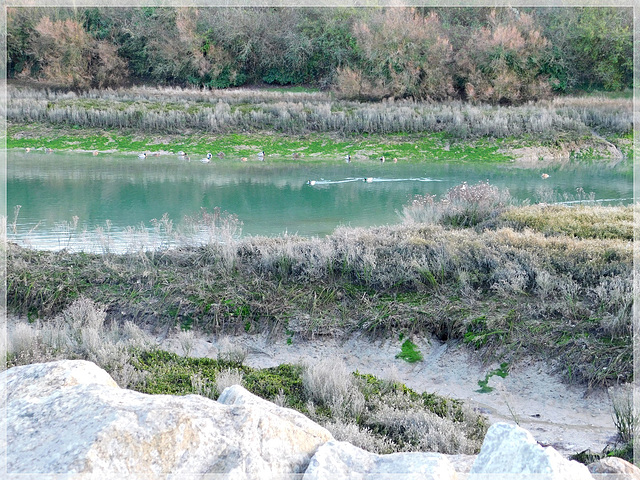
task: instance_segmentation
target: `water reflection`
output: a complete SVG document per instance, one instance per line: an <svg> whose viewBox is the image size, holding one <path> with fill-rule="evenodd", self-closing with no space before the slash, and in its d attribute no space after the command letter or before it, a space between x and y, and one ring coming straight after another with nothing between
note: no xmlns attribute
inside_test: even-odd
<svg viewBox="0 0 640 480"><path fill-rule="evenodd" d="M69 244L68 227L75 216L79 219L74 232L77 237L84 231L86 236L101 228L115 245L121 243L129 226L146 231L153 243L152 219L160 219L166 212L177 225L184 216L194 216L202 207L210 211L217 207L237 215L242 222L244 235L277 235L286 232L307 235L329 235L338 225L369 226L399 222L398 211L416 194L442 195L450 188L465 181L471 184L486 180L500 188L508 188L512 196L519 200L554 202L576 202L577 189L594 192L595 200L630 203L632 196L632 169L627 166L582 165L568 164L542 170L517 168L511 165L463 164L422 164L345 162L339 158L334 165L287 165L259 162L245 163L213 159L211 163L185 162L173 156L155 157L139 160L130 156L26 152L10 151L8 157L8 224L12 223L13 205L21 205L15 235L9 227L9 238L26 237L38 248L62 248ZM102 241L97 237L88 241L99 245ZM546 172L550 178L540 178Z"/></svg>

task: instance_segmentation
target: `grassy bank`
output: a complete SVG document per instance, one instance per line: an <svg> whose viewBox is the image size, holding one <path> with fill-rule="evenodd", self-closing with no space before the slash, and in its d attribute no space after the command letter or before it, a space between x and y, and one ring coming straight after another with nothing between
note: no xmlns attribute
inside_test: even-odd
<svg viewBox="0 0 640 480"><path fill-rule="evenodd" d="M397 158L400 162L467 161L505 162L513 159L513 155L505 153L505 140L481 139L464 142L452 142L442 133L415 135L352 135L342 136L326 133L312 133L301 135L289 135L280 133L212 134L205 133L189 134L142 134L120 130L88 128L76 129L70 127L36 123L27 125L8 125L8 148L17 148L65 150L111 152L141 152L171 154L184 151L195 158L202 158L207 152L224 154L223 160L214 159L214 161L239 161L243 156L252 161L257 160L256 153L264 151L269 162L317 163L337 160L342 161L347 154L351 155L353 161L364 161L379 162L381 155L390 160Z"/></svg>
<svg viewBox="0 0 640 480"><path fill-rule="evenodd" d="M390 101L367 103L334 100L329 93L240 89L217 91L139 88L111 91L91 91L80 94L12 86L8 90L7 118L10 123L7 147L131 151L220 151L240 157L262 150L283 156L301 153L305 156L343 156L350 153L373 159L382 155L412 160L436 159L445 160L475 159L498 161L510 160L519 155L517 150L544 147L543 156L570 158L604 158L629 155L631 146L631 100L600 97L567 97L515 107L472 105L459 102L435 103L407 101Z"/></svg>
<svg viewBox="0 0 640 480"><path fill-rule="evenodd" d="M440 339L466 342L487 358L512 363L525 355L548 359L567 379L598 386L632 379L632 346L631 335L632 207L533 207L507 208L498 201L464 204L452 196L445 202L417 201L405 208L406 224L368 229L340 228L324 239L295 237L230 239L225 243L150 252L136 251L123 255L33 251L10 244L7 251L9 309L34 319L52 317L82 295L106 306L109 316L122 323L128 320L162 330L176 327L222 333L269 331L279 341L322 335L345 335L358 330L373 335L437 335ZM413 223L419 217L430 218L430 223Z"/></svg>

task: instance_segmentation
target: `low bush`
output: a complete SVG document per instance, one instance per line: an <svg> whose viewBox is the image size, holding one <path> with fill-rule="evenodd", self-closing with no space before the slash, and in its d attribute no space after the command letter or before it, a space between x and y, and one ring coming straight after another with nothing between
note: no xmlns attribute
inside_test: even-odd
<svg viewBox="0 0 640 480"><path fill-rule="evenodd" d="M457 227L472 227L499 215L509 204L511 200L508 190L502 191L486 182L480 182L475 185L469 185L465 182L448 190L439 201L435 201L433 196L418 195L407 205L403 207L403 216L405 221L424 223L437 223Z"/></svg>

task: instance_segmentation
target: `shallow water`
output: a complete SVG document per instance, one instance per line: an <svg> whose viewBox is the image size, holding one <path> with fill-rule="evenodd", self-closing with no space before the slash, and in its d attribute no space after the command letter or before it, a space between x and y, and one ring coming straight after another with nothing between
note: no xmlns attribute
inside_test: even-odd
<svg viewBox="0 0 640 480"><path fill-rule="evenodd" d="M216 207L236 215L243 222L242 234L275 236L285 232L307 236L330 234L338 225L367 226L399 223L402 206L418 194L442 195L449 189L465 181L471 184L486 180L501 188L508 188L512 196L519 200L542 201L575 201L577 187L594 194L596 200L630 203L632 199L632 173L629 167L613 167L594 164L562 166L542 169L522 169L513 165L455 164L349 163L337 158L335 164L315 165L280 165L256 161L241 164L228 159L204 164L198 161L185 162L174 156L149 157L141 161L134 155L100 155L96 157L86 153L53 153L8 151L7 186L9 238L28 242L36 248L56 249L86 243L98 226L118 250L126 241L125 228L141 226L153 237L152 219L160 219L166 212L176 226L184 216L196 216L202 207L211 212ZM17 204L21 206L14 231L14 208ZM76 228L69 227L75 215L79 220ZM547 173L550 177L542 180L541 173ZM84 250L96 249L85 245Z"/></svg>

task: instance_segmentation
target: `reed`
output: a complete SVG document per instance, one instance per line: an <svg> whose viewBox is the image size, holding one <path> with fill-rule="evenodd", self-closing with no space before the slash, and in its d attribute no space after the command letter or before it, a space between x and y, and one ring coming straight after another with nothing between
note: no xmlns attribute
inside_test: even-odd
<svg viewBox="0 0 640 480"><path fill-rule="evenodd" d="M632 128L631 105L629 101L591 98L588 102L569 98L552 102L544 101L513 107L467 104L457 101L434 103L407 100L364 103L332 99L327 93L279 92L244 89L205 92L198 90L137 88L120 90L91 91L77 94L8 86L8 103L3 112L10 122L63 125L86 128L127 129L143 132L157 132L196 131L213 133L273 131L291 134L302 134L312 132L336 132L340 134L377 133L383 134L433 132L445 132L454 138L465 139L484 137L500 138L517 137L535 137L547 142L568 137L575 140L591 135L593 129L607 134L620 135L629 134Z"/></svg>

